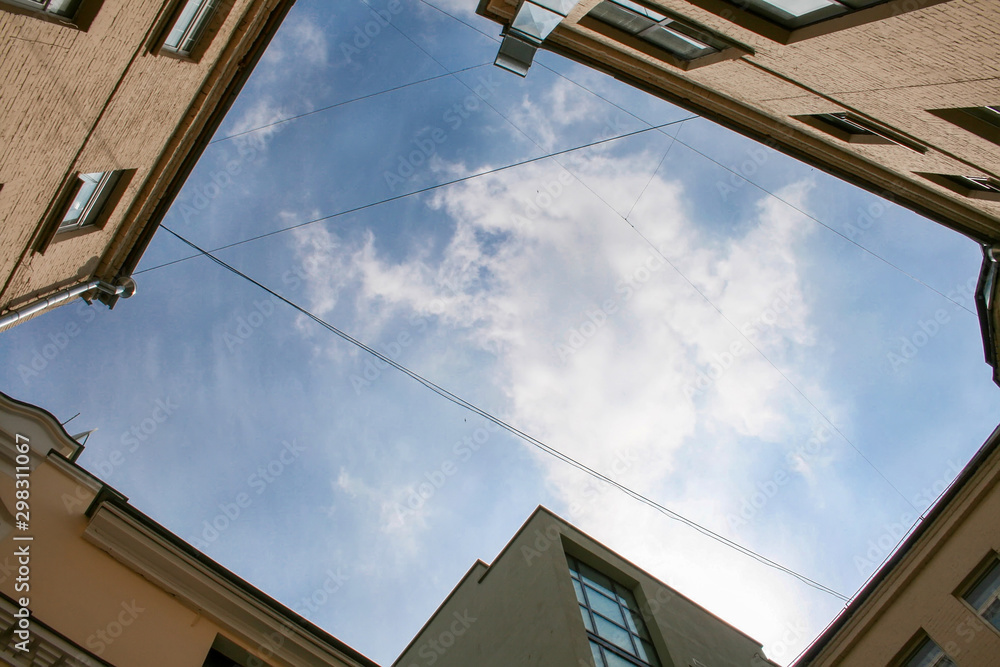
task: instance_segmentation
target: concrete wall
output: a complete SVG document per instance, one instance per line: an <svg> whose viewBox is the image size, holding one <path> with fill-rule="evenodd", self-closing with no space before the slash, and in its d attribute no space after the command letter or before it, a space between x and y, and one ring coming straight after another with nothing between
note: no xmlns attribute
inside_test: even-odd
<svg viewBox="0 0 1000 667"><path fill-rule="evenodd" d="M567 551L634 591L664 667L687 667L693 657L712 667L765 667L771 664L762 658L761 645L580 532L544 508L538 509L490 566L478 561L396 661L396 667L420 667L434 665L445 667L535 665L550 667L576 667L593 665L587 637L569 574Z"/></svg>

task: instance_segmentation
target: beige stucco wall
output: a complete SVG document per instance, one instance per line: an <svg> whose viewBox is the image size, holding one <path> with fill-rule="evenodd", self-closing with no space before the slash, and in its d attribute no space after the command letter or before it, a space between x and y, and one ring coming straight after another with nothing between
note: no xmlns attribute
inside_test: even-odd
<svg viewBox="0 0 1000 667"><path fill-rule="evenodd" d="M708 665L740 665L762 667L771 664L761 659L761 645L594 541L545 509L540 507L490 566L480 561L474 566L394 664L398 667L420 667L434 665L445 667L533 665L549 667L576 667L594 665L569 573L565 550L634 590L664 667L687 667L693 657Z"/></svg>
<svg viewBox="0 0 1000 667"><path fill-rule="evenodd" d="M800 663L798 667L881 667L888 664L922 628L960 667L996 667L1000 662L1000 631L981 620L976 612L960 598L970 576L987 557L1000 551L1000 453L998 449L985 463L907 554L813 661Z"/></svg>
<svg viewBox="0 0 1000 667"><path fill-rule="evenodd" d="M84 514L94 496L93 490L77 482L45 459L30 475L30 531L17 531L0 541L0 590L15 600L27 594L14 589L18 575L15 549L24 544L30 544L30 607L32 615L79 645L118 667L201 667L219 628L82 538L88 521ZM27 436L36 452L47 452L54 444L48 433L29 420L14 418L0 409L0 429L13 436ZM0 498L9 509L15 509L14 479L0 472ZM31 535L33 542L14 542L14 535Z"/></svg>

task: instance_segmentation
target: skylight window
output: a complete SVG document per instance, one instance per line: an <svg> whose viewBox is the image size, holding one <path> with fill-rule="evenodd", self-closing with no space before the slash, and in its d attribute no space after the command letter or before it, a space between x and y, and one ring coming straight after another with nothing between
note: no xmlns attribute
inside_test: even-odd
<svg viewBox="0 0 1000 667"><path fill-rule="evenodd" d="M629 0L605 0L591 10L588 16L655 46L684 61L690 61L719 52L729 46L704 31Z"/></svg>

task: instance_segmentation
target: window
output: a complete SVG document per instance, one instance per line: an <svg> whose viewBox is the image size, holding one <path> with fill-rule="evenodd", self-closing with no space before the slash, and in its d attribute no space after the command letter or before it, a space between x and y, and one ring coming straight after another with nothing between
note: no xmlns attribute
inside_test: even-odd
<svg viewBox="0 0 1000 667"><path fill-rule="evenodd" d="M919 175L958 194L971 198L992 201L1000 201L1000 182L990 177L982 176L947 175L943 174L923 173L917 173Z"/></svg>
<svg viewBox="0 0 1000 667"><path fill-rule="evenodd" d="M989 141L1000 145L1000 105L989 105L987 106L930 110L931 113Z"/></svg>
<svg viewBox="0 0 1000 667"><path fill-rule="evenodd" d="M738 57L751 51L745 48L741 49L705 29L661 11L652 9L631 0L605 0L596 6L580 21L580 25L613 39L625 45L684 69Z"/></svg>
<svg viewBox="0 0 1000 667"><path fill-rule="evenodd" d="M962 597L967 602L988 622L1000 631L1000 561L994 556L991 564L983 574L976 579Z"/></svg>
<svg viewBox="0 0 1000 667"><path fill-rule="evenodd" d="M8 3L29 9L32 9L57 16L67 18L73 18L82 0L4 0Z"/></svg>
<svg viewBox="0 0 1000 667"><path fill-rule="evenodd" d="M907 139L887 129L849 113L843 112L795 116L797 120L848 143L867 144L899 145L921 153L926 152L926 148Z"/></svg>
<svg viewBox="0 0 1000 667"><path fill-rule="evenodd" d="M218 0L186 0L179 12L176 20L170 28L162 47L163 50L183 56L190 55L210 20L218 4Z"/></svg>
<svg viewBox="0 0 1000 667"><path fill-rule="evenodd" d="M68 206L59 222L57 233L61 233L76 230L96 224L97 220L121 176L122 172L118 171L79 174Z"/></svg>
<svg viewBox="0 0 1000 667"><path fill-rule="evenodd" d="M739 0L731 1L737 5L789 29L800 28L830 18L875 5L885 0Z"/></svg>
<svg viewBox="0 0 1000 667"><path fill-rule="evenodd" d="M786 44L885 19L938 4L948 0L687 0L691 3L769 39Z"/></svg>
<svg viewBox="0 0 1000 667"><path fill-rule="evenodd" d="M595 664L599 667L628 667L632 666L661 667L656 652L634 596L628 589L572 557L567 555L570 573Z"/></svg>
<svg viewBox="0 0 1000 667"><path fill-rule="evenodd" d="M935 642L925 635L914 649L905 655L902 661L895 663L899 667L957 667L954 663Z"/></svg>

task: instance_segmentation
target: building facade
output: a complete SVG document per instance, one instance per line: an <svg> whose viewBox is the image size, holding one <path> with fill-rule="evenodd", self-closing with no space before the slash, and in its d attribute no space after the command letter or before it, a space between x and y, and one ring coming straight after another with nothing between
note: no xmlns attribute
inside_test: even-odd
<svg viewBox="0 0 1000 667"><path fill-rule="evenodd" d="M396 667L435 665L442 667L509 667L513 665L536 665L551 667L710 667L726 665L777 667L764 656L762 645L581 532L543 507L538 508L491 564L477 561L392 665Z"/></svg>
<svg viewBox="0 0 1000 667"><path fill-rule="evenodd" d="M832 624L795 663L793 667L996 667L1000 662L1000 490L1000 426L909 537Z"/></svg>
<svg viewBox="0 0 1000 667"><path fill-rule="evenodd" d="M600 70L911 209L980 242L985 248L983 274L996 273L992 249L1000 242L1000 4L990 0L480 0L477 13L502 25L505 35L496 64L524 76L537 48L545 48ZM992 295L997 283L982 281L979 302L987 360L996 369L1000 343Z"/></svg>
<svg viewBox="0 0 1000 667"><path fill-rule="evenodd" d="M0 394L0 663L17 666L116 667L378 667L373 661L321 630L191 547L131 506L125 498L73 462L83 450L50 413Z"/></svg>
<svg viewBox="0 0 1000 667"><path fill-rule="evenodd" d="M135 291L130 275L170 205L294 0L0 0L0 328L77 296L100 299L110 306Z"/></svg>

